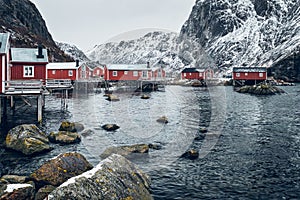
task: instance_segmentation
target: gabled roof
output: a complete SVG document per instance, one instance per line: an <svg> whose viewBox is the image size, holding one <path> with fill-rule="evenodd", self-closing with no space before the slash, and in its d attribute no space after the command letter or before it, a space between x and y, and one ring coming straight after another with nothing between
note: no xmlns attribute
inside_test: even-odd
<svg viewBox="0 0 300 200"><path fill-rule="evenodd" d="M10 33L0 33L0 54L6 54L8 52L8 48L9 42Z"/></svg>
<svg viewBox="0 0 300 200"><path fill-rule="evenodd" d="M47 63L48 61L48 56L47 51L46 49L42 49L43 58L39 58L37 57L38 53L38 48L11 48L11 62L18 62L35 63Z"/></svg>
<svg viewBox="0 0 300 200"><path fill-rule="evenodd" d="M186 68L181 72L184 73L194 73L205 72L205 69L191 68Z"/></svg>
<svg viewBox="0 0 300 200"><path fill-rule="evenodd" d="M143 70L151 70L151 68L147 68L147 64L110 64L106 66L108 68L106 69L113 70L120 70L133 71L138 70L136 71Z"/></svg>
<svg viewBox="0 0 300 200"><path fill-rule="evenodd" d="M78 66L76 66L76 62L59 62L55 63L48 63L46 66L47 69L78 69Z"/></svg>
<svg viewBox="0 0 300 200"><path fill-rule="evenodd" d="M266 72L267 70L267 68L263 67L234 67L233 70L233 72Z"/></svg>

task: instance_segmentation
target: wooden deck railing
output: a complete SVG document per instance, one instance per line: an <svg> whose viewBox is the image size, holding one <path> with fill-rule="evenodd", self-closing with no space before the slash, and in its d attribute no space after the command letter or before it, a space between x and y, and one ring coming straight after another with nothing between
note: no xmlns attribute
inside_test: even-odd
<svg viewBox="0 0 300 200"><path fill-rule="evenodd" d="M5 94L41 94L43 91L43 83L42 81L34 80L13 80L11 81L6 81L5 84Z"/></svg>
<svg viewBox="0 0 300 200"><path fill-rule="evenodd" d="M50 79L46 80L46 88L54 89L55 88L70 88L74 85L72 85L72 81L69 79Z"/></svg>

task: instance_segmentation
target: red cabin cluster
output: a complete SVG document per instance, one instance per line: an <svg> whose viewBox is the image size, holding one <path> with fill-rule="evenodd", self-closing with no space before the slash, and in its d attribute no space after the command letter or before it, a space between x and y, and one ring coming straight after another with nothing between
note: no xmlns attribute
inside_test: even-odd
<svg viewBox="0 0 300 200"><path fill-rule="evenodd" d="M146 80L150 80L148 81L155 80L160 80L165 78L166 77L166 73L164 69L162 67L150 68L149 64L136 64L132 65L120 64L109 64L111 65L106 65L104 68L104 79L107 81L129 81Z"/></svg>

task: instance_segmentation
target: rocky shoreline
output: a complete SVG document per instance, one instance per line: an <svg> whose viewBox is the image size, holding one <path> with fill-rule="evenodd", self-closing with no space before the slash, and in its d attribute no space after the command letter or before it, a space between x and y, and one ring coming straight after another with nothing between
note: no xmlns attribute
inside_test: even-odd
<svg viewBox="0 0 300 200"><path fill-rule="evenodd" d="M135 144L134 145L114 146L107 148L99 157L103 159L97 166L93 167L82 154L75 152L62 153L54 158L48 160L28 175L3 175L0 180L0 199L32 199L36 200L49 199L153 199L150 192L150 177L139 169L135 164L128 160L138 155L148 155L149 149L158 150L163 148L160 144ZM9 131L6 137L5 144L6 148L11 150L20 152L24 156L36 156L48 151L52 150L50 143L57 143L61 145L67 145L79 143L81 140L81 133L85 134L84 127L82 124L67 122L62 122L57 132L52 132L48 134L43 133L36 125L30 124L19 125ZM179 158L194 160L198 158L199 152L193 149L190 149ZM198 133L204 133L201 128ZM167 118L164 116L164 124Z"/></svg>

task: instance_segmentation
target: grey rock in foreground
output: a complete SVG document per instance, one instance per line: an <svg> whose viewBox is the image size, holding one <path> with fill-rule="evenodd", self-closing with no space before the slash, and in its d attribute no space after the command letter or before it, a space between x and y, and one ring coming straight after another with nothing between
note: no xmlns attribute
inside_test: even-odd
<svg viewBox="0 0 300 200"><path fill-rule="evenodd" d="M115 154L100 162L96 167L91 170L86 172L81 175L72 178L60 186L48 195L48 200L78 199L82 200L99 199L108 199L112 200L127 199L138 199L149 200L153 199L149 191L150 182L149 177L140 170L132 163L125 158L119 155Z"/></svg>
<svg viewBox="0 0 300 200"><path fill-rule="evenodd" d="M32 124L23 124L25 125L21 125L17 126L9 131L6 137L6 147L17 151L21 152L26 155L30 155L42 152L51 150L51 148L49 145L49 141L45 133L42 132L36 125Z"/></svg>

